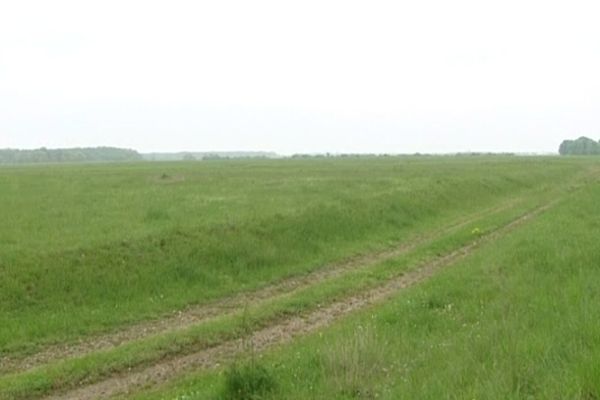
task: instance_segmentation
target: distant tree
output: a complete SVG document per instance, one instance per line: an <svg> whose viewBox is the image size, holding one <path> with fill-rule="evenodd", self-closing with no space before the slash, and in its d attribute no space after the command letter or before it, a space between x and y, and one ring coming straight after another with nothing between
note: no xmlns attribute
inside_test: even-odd
<svg viewBox="0 0 600 400"><path fill-rule="evenodd" d="M212 153L208 153L202 157L202 160L208 161L215 160L220 160L227 159L230 157L222 156L218 155L220 154Z"/></svg>
<svg viewBox="0 0 600 400"><path fill-rule="evenodd" d="M600 143L595 141L592 139L582 136L575 140L565 140L560 144L559 149L559 155L600 155Z"/></svg>
<svg viewBox="0 0 600 400"><path fill-rule="evenodd" d="M189 153L185 153L187 154L184 154L183 159L185 161L195 161L197 160L195 156Z"/></svg>

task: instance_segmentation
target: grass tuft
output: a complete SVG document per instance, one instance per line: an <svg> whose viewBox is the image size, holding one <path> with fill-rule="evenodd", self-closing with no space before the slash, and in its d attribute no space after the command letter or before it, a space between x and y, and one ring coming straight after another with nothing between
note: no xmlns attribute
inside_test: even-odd
<svg viewBox="0 0 600 400"><path fill-rule="evenodd" d="M225 381L221 399L226 400L259 400L274 392L277 385L274 377L270 371L264 366L258 363L256 359L252 358L251 360L244 363L234 363L226 372L225 377Z"/></svg>
<svg viewBox="0 0 600 400"><path fill-rule="evenodd" d="M333 386L335 392L350 398L361 399L368 399L377 397L374 381L376 377L387 370L386 365L384 347L380 345L377 333L372 325L359 325L355 330L353 335L343 340L332 342L323 356L325 374Z"/></svg>

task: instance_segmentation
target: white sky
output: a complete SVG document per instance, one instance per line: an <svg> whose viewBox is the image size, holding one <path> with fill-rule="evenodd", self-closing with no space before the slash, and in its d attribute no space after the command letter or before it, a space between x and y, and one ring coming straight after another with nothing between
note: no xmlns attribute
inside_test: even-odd
<svg viewBox="0 0 600 400"><path fill-rule="evenodd" d="M150 151L200 150L270 150L283 153L306 152L351 152L556 151L561 140L584 135L600 140L600 1L457 0L367 1L124 1L52 1L0 0L0 146L21 148L111 145Z"/></svg>

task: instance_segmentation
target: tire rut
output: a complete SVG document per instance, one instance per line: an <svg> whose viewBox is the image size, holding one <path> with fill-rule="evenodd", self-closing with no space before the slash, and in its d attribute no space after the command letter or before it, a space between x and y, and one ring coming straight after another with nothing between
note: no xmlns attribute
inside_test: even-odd
<svg viewBox="0 0 600 400"><path fill-rule="evenodd" d="M205 304L184 309L166 317L138 323L117 331L84 339L74 343L51 345L34 354L20 358L0 357L0 373L9 373L22 372L54 361L84 356L93 352L109 350L124 344L152 336L182 330L216 317L232 313L248 303L261 303L292 291L308 287L320 281L337 277L349 271L368 267L380 262L400 256L429 241L434 240L487 216L506 210L518 203L521 199L512 199L502 204L473 213L431 234L418 236L403 244L379 251L359 255L321 267L305 275L290 277L251 292L246 292Z"/></svg>
<svg viewBox="0 0 600 400"><path fill-rule="evenodd" d="M168 359L144 369L114 376L102 381L64 393L46 397L50 400L87 400L108 398L113 396L130 394L141 387L159 384L191 370L214 368L244 352L249 345L256 351L263 351L273 346L284 344L299 336L314 332L329 325L344 316L356 310L384 301L403 289L411 287L425 280L444 268L467 256L482 243L488 242L504 235L530 219L545 211L557 202L554 201L524 214L505 225L460 248L430 262L425 263L405 274L392 279L381 285L353 295L303 316L294 316L278 322L268 327L256 331L245 338L225 342L210 348L193 353Z"/></svg>

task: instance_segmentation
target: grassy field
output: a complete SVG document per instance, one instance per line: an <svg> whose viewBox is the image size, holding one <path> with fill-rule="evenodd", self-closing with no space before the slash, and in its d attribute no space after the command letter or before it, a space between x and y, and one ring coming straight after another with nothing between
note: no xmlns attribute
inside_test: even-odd
<svg viewBox="0 0 600 400"><path fill-rule="evenodd" d="M600 250L596 243L600 230L600 184L596 184L572 196L528 225L507 236L486 245L450 270L441 273L426 283L409 289L382 306L367 309L293 344L254 358L255 367L262 368L273 389L259 398L270 399L404 399L597 399L600 395L600 320L596 317L600 304ZM226 393L231 371L220 371L187 377L160 391L139 395L135 399L219 399ZM256 378L238 366L238 373L249 382Z"/></svg>
<svg viewBox="0 0 600 400"><path fill-rule="evenodd" d="M226 398L227 388L255 381L266 388L260 398L597 398L600 371L591 364L600 349L592 338L600 336L591 314L595 306L593 267L600 258L593 244L598 223L597 167L593 159L498 157L384 157L335 159L226 161L191 163L149 163L0 168L0 182L0 398L24 399L64 393L65 398L94 398L94 392L69 395L69 391L117 379L187 355L226 347L230 342L251 337L295 317L307 317L390 283L460 251L468 254L453 267L378 304L350 312L332 325L307 334L263 355L259 347L249 361L232 349L225 364L239 358L236 368L222 366L199 373L182 367L159 388L138 394L139 398ZM248 376L248 361L259 376ZM512 226L519 219L530 222Z"/></svg>

